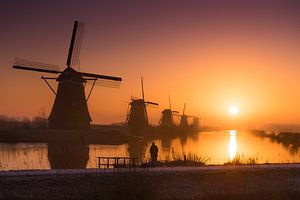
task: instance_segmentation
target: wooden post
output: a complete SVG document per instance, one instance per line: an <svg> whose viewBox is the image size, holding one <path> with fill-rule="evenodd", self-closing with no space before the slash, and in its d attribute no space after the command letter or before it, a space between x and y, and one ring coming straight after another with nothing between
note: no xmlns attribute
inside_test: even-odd
<svg viewBox="0 0 300 200"><path fill-rule="evenodd" d="M101 168L101 163L100 165L101 160L99 156L98 159L98 168Z"/></svg>
<svg viewBox="0 0 300 200"><path fill-rule="evenodd" d="M109 168L109 158L107 158L107 168Z"/></svg>

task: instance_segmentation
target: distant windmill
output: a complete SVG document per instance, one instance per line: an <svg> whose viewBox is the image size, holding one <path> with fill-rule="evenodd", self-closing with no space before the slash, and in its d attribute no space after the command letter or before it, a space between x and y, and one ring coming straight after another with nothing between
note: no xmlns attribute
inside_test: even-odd
<svg viewBox="0 0 300 200"><path fill-rule="evenodd" d="M197 116L196 116L193 118L192 127L196 129L199 129L200 127L200 121L199 112L197 112Z"/></svg>
<svg viewBox="0 0 300 200"><path fill-rule="evenodd" d="M158 106L158 103L151 102L149 101L145 101L144 88L143 81L143 77L141 77L142 97L143 98L139 99L131 98L131 102L129 103L130 107L128 114L127 112L126 122L132 130L137 131L143 130L145 128L149 125L148 117L146 107L146 105L153 105Z"/></svg>
<svg viewBox="0 0 300 200"><path fill-rule="evenodd" d="M185 114L186 103L184 103L183 112L183 113L180 120L180 125L178 126L183 127L188 127L188 116L186 115Z"/></svg>
<svg viewBox="0 0 300 200"><path fill-rule="evenodd" d="M99 85L109 87L119 87L123 78L118 77L95 74L76 71L73 67L79 64L79 56L84 30L84 23L75 21L66 65L68 66L63 71L59 70L58 66L29 61L21 59L16 59L13 68L16 69L56 74L60 75L57 77L41 77L56 96L50 115L48 119L50 128L65 129L89 129L90 127L91 118L88 109L87 102L95 85ZM58 81L57 93L48 82L49 78ZM87 97L85 95L85 87L86 83L91 83L92 85Z"/></svg>
<svg viewBox="0 0 300 200"><path fill-rule="evenodd" d="M172 109L170 95L169 98L169 109L164 109L162 112L162 116L159 123L159 126L166 128L174 127L175 125L173 115L175 113L180 113L177 111L173 111Z"/></svg>
<svg viewBox="0 0 300 200"><path fill-rule="evenodd" d="M187 128L189 126L188 122L188 118L191 117L195 118L195 116L186 115L185 112L186 107L186 103L184 103L184 105L182 115L178 115L176 116L180 116L180 122L179 127L183 128Z"/></svg>

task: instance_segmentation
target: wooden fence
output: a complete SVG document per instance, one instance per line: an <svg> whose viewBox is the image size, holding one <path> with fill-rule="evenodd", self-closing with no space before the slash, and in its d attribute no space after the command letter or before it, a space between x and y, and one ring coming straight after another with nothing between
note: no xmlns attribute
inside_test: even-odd
<svg viewBox="0 0 300 200"><path fill-rule="evenodd" d="M98 168L128 168L137 167L137 158L125 157L97 157L98 159Z"/></svg>

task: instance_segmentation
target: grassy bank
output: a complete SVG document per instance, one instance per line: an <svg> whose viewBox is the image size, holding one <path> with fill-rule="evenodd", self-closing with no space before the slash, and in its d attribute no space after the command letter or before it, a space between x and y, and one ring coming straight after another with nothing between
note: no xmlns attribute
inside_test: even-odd
<svg viewBox="0 0 300 200"><path fill-rule="evenodd" d="M141 172L102 174L53 175L17 176L0 177L0 194L6 199L128 199L132 200L137 199L227 199L276 199L298 199L300 196L300 172L299 168L293 169L259 169L241 170L238 168L233 170L203 171L165 172L163 173L148 171Z"/></svg>

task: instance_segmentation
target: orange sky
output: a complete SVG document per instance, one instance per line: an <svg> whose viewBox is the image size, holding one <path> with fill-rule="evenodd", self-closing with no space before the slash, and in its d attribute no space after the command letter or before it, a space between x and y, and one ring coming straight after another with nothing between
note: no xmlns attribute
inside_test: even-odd
<svg viewBox="0 0 300 200"><path fill-rule="evenodd" d="M49 3L48 8L43 5L20 5L17 16L12 16L9 11L15 7L13 3L4 6L1 18L7 26L1 34L0 77L0 90L2 94L0 100L0 114L31 117L37 114L37 109L44 108L49 113L54 100L54 95L40 78L40 73L12 70L12 65L15 57L47 63L65 65L73 20L86 21L86 30L80 57L81 63L80 71L120 76L124 78L120 89L96 87L88 103L93 122L98 123L124 122L128 103L131 96L140 97L140 75L144 76L146 100L160 103L158 108L148 108L151 123L158 123L161 111L168 106L168 95L170 95L174 109L181 111L184 103L187 103L187 114L196 115L198 111L204 125L225 125L236 123L245 125L275 122L286 123L300 123L300 61L299 57L300 47L298 5L294 5L292 0L290 4L270 4L256 2L247 4L239 3L204 3L192 1L185 5L182 0L171 4L158 2L145 4L134 1L128 4L118 2L110 3L103 1L89 5L78 3L71 6L74 12L68 11L68 4L56 5ZM240 113L233 117L228 115L228 108L232 103L240 107ZM31 9L39 11L30 13Z"/></svg>

